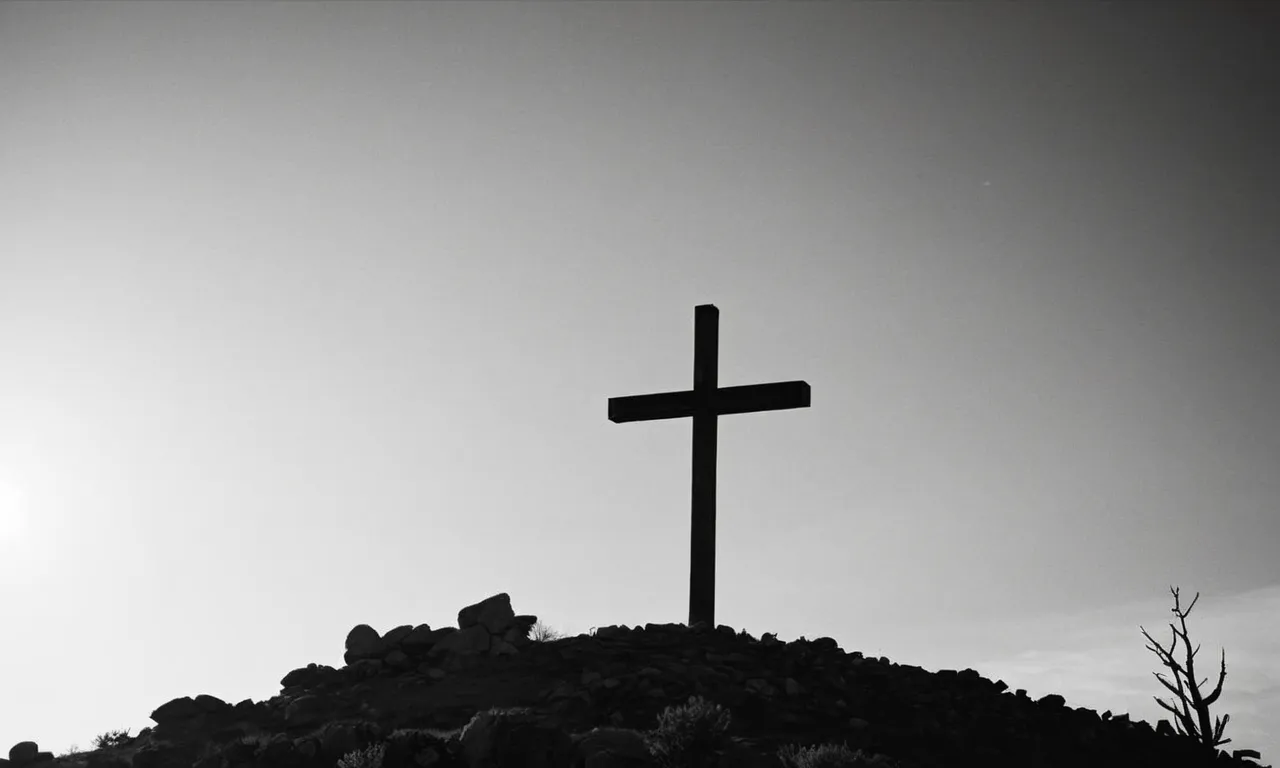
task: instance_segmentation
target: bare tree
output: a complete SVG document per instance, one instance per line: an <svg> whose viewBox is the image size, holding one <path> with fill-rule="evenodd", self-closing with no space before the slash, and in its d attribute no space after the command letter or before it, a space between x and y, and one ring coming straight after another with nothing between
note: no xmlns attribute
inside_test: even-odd
<svg viewBox="0 0 1280 768"><path fill-rule="evenodd" d="M1153 645L1146 646L1160 657L1163 664L1173 671L1177 685L1172 685L1159 673L1153 673L1167 689L1178 696L1182 706L1182 712L1155 696L1157 703L1175 715L1179 733L1197 738L1210 747L1230 743L1231 739L1221 739L1222 733L1230 717L1226 715L1216 722L1211 730L1209 708L1220 696L1225 675L1225 649L1223 650L1221 671L1217 686L1208 697L1202 697L1199 688L1207 679L1198 684L1194 680L1194 656L1199 650L1199 645L1192 652L1187 632L1186 619L1199 596L1199 592L1184 613L1178 606L1179 589L1170 587L1176 601L1172 612L1179 617L1182 628L1180 632L1171 622L1170 627L1175 636L1167 652L1142 628L1142 632ZM1185 669L1172 656L1179 639L1186 644L1187 652ZM1190 712L1193 707L1198 718L1198 727ZM1185 676L1190 691L1184 690L1183 676Z"/></svg>

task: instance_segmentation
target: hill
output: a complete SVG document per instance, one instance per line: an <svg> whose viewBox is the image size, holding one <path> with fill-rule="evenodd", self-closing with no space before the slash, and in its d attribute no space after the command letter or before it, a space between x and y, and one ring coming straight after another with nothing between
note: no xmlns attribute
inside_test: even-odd
<svg viewBox="0 0 1280 768"><path fill-rule="evenodd" d="M156 725L133 736L112 734L91 751L56 758L30 741L15 745L0 768L59 765L68 768L305 768L492 767L753 766L885 765L900 768L939 768L967 765L1022 768L1160 766L1166 768L1257 767L1246 750L1230 755L1173 732L1165 720L1156 729L1127 717L1067 707L1061 695L1034 700L970 669L932 671L843 651L831 637L782 643L768 633L758 639L731 629L675 624L601 628L589 635L537 641L528 638L537 617L515 614L505 593L460 610L457 627L400 626L381 634L365 624L350 630L341 669L312 663L283 676L281 693L266 701L231 704L205 694L171 700L150 714ZM839 761L833 747L821 753L805 749L825 744L847 747Z"/></svg>

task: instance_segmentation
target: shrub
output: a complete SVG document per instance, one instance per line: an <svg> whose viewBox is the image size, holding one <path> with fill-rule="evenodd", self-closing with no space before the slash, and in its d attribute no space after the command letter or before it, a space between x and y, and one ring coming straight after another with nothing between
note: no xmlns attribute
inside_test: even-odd
<svg viewBox="0 0 1280 768"><path fill-rule="evenodd" d="M818 746L803 748L793 745L784 746L778 750L777 756L785 768L861 768L865 766L892 766L889 758L878 753L873 757L867 755L860 750L850 751L846 745L823 744Z"/></svg>
<svg viewBox="0 0 1280 768"><path fill-rule="evenodd" d="M511 717L525 717L531 715L534 711L529 707L491 707L487 710L476 712L468 722L455 732L445 732L455 734L459 741L466 738L467 734L472 728L483 727L489 723L481 725L482 721ZM455 738L452 734L449 738Z"/></svg>
<svg viewBox="0 0 1280 768"><path fill-rule="evenodd" d="M557 640L562 638L562 635L544 624L539 620L530 628L530 639L536 642L544 642Z"/></svg>
<svg viewBox="0 0 1280 768"><path fill-rule="evenodd" d="M94 739L94 745L96 749L103 749L116 748L126 746L132 741L127 729L121 730L111 731L101 734Z"/></svg>
<svg viewBox="0 0 1280 768"><path fill-rule="evenodd" d="M356 750L348 753L338 761L337 768L381 768L383 758L385 754L385 745L381 743L367 747L363 750Z"/></svg>
<svg viewBox="0 0 1280 768"><path fill-rule="evenodd" d="M659 726L644 737L648 750L662 768L698 768L709 763L723 753L734 741L726 734L731 718L730 711L692 695L687 704L676 707L667 707L659 716Z"/></svg>
<svg viewBox="0 0 1280 768"><path fill-rule="evenodd" d="M1208 697L1202 697L1198 686L1204 682L1197 684L1194 679L1194 665L1193 658L1199 647L1192 652L1186 626L1186 619L1199 597L1199 592L1185 611L1181 611L1178 605L1179 589L1170 587L1176 601L1172 612L1179 617L1182 627L1180 632L1171 622L1170 627L1175 635L1167 652L1141 627L1143 635L1156 647L1146 646L1160 657L1164 665L1174 672L1176 687L1168 682L1160 673L1153 673L1162 684L1179 698L1182 708L1181 713L1171 705L1154 696L1156 702L1176 716L1175 724L1179 733L1196 738L1212 748L1232 741L1220 738L1230 716L1221 717L1211 728L1209 708L1220 696L1225 676L1225 649L1223 650L1221 672L1216 688ZM1180 638L1186 645L1187 651L1185 669L1172 656ZM1183 676L1187 679L1190 691L1184 691ZM1198 718L1199 728L1191 713L1193 707Z"/></svg>

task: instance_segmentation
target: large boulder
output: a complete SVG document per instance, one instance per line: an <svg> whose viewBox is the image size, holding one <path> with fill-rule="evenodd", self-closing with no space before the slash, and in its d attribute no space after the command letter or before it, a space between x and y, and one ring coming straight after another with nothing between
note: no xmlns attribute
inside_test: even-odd
<svg viewBox="0 0 1280 768"><path fill-rule="evenodd" d="M23 766L34 761L39 753L38 743L30 741L24 741L16 744L9 749L9 762L14 766Z"/></svg>
<svg viewBox="0 0 1280 768"><path fill-rule="evenodd" d="M193 701L194 705L203 713L218 715L226 714L234 708L231 705L217 697L206 694L198 694Z"/></svg>
<svg viewBox="0 0 1280 768"><path fill-rule="evenodd" d="M349 665L356 661L364 659L379 658L386 652L386 644L376 630L365 624L355 626L348 634L345 643L344 662Z"/></svg>
<svg viewBox="0 0 1280 768"><path fill-rule="evenodd" d="M150 718L160 726L171 725L185 722L201 715L207 710L190 697L183 696L173 699L160 706L150 714Z"/></svg>
<svg viewBox="0 0 1280 768"><path fill-rule="evenodd" d="M460 630L465 630L477 625L483 625L491 634L500 635L516 621L508 593L500 593L478 603L465 607L458 612L458 626Z"/></svg>

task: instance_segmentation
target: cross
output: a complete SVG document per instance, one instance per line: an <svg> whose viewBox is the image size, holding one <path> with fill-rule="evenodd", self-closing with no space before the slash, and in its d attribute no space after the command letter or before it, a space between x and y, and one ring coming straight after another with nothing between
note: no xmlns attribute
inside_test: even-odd
<svg viewBox="0 0 1280 768"><path fill-rule="evenodd" d="M701 621L714 628L715 575L717 417L721 415L810 407L810 387L804 380L718 388L718 310L713 304L695 306L694 383L692 390L612 398L608 399L608 419L615 423L687 417L692 417L692 484L689 613L689 627Z"/></svg>

